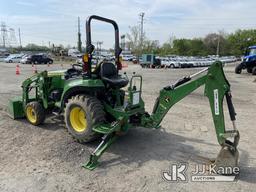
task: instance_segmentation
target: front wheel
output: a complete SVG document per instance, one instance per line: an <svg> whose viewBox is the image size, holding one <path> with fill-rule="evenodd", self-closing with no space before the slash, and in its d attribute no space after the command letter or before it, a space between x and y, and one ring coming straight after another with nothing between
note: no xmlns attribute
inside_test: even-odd
<svg viewBox="0 0 256 192"><path fill-rule="evenodd" d="M44 122L45 118L45 110L41 104L39 102L35 101L33 102L31 102L26 105L25 110L25 114L28 121L32 124L36 126L42 124Z"/></svg>
<svg viewBox="0 0 256 192"><path fill-rule="evenodd" d="M105 122L105 114L103 110L103 107L101 103L97 98L85 95L76 95L69 100L66 106L65 113L65 122L69 133L79 142L83 143L90 142L94 140L99 137L99 134L98 134L92 130L93 126Z"/></svg>
<svg viewBox="0 0 256 192"><path fill-rule="evenodd" d="M236 66L235 71L236 74L241 74L242 70L242 65L240 64Z"/></svg>

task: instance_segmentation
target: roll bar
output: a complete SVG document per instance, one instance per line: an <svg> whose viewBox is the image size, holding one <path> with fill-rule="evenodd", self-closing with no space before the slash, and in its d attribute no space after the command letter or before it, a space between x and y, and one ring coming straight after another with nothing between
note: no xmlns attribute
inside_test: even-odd
<svg viewBox="0 0 256 192"><path fill-rule="evenodd" d="M91 55L94 50L95 47L94 46L92 43L91 36L91 22L92 20L96 20L112 24L114 28L115 32L115 64L116 64L118 69L121 69L120 66L121 65L119 59L119 55L121 54L122 50L119 45L119 29L117 23L113 20L99 16L95 15L92 15L88 17L86 21L86 52L89 56L89 67L88 65L89 77L91 74Z"/></svg>

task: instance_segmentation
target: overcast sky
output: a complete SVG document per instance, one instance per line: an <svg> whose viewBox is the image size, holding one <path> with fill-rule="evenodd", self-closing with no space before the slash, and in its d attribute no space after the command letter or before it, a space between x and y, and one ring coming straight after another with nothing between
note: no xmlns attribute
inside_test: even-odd
<svg viewBox="0 0 256 192"><path fill-rule="evenodd" d="M75 46L77 42L77 17L80 16L81 20L83 46L85 43L85 20L89 15L94 14L114 19L119 24L120 34L125 34L130 31L128 27L139 24L139 12L145 12L145 30L147 37L153 40L158 40L163 44L172 34L178 38L185 38L202 37L211 32L216 32L223 29L227 32L232 32L240 28L245 29L252 28L256 28L256 18L255 14L256 0L173 0L78 0L41 0L37 1L33 0L0 0L0 21L4 21L8 26L14 28L17 36L20 27L23 46L29 43L34 43L48 45L49 41L56 44L61 44ZM113 47L113 36L112 27L94 22L92 36L94 41L98 40L104 42L103 47L108 48Z"/></svg>

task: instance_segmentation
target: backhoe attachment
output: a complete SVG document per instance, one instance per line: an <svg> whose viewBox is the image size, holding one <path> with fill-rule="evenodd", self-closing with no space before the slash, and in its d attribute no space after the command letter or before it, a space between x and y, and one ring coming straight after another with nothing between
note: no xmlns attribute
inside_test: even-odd
<svg viewBox="0 0 256 192"><path fill-rule="evenodd" d="M223 167L237 167L239 154L237 148L239 140L239 133L235 125L236 115L232 102L232 98L230 89L230 85L225 76L223 71L222 62L214 62L210 67L203 70L197 73L183 78L179 80L172 85L166 87L161 90L160 94L155 103L153 110L152 115L144 118L142 124L146 127L153 127L157 128L166 114L172 106L181 100L186 96L201 86L205 84L205 96L208 97L211 109L214 124L218 142L221 146L221 149L214 163L216 169ZM225 128L225 122L223 110L223 100L225 96L226 98L230 117L233 126L233 130L227 131ZM202 74L207 71L207 75L202 75ZM197 76L200 76L194 80L193 78Z"/></svg>
<svg viewBox="0 0 256 192"><path fill-rule="evenodd" d="M232 169L238 165L238 160L239 154L237 148L239 140L239 133L235 125L236 117L235 119L236 114L232 102L232 98L229 83L225 77L221 62L215 62L208 68L206 68L192 75L183 78L179 80L172 85L163 88L160 92L159 96L156 100L151 116L144 109L144 103L141 98L141 91L142 83L141 85L142 77L136 74L130 81L130 86L128 89L128 104L122 107L113 108L105 106L105 108L109 113L113 114L116 119L115 123L99 125L93 128L94 131L103 134L102 142L99 145L91 155L88 163L84 164L83 167L92 170L98 165L98 160L107 148L117 139L120 134L127 132L130 127L138 125L137 126L148 128L158 128L163 119L172 106L201 86L205 84L205 89L204 93L208 97L212 114L214 124L218 142L221 147L221 149L214 163L215 169L224 168L228 167ZM225 130L225 122L223 108L223 104L224 96L226 99L230 116L233 126L233 130ZM132 83L134 77L139 77L140 81L140 89Z"/></svg>

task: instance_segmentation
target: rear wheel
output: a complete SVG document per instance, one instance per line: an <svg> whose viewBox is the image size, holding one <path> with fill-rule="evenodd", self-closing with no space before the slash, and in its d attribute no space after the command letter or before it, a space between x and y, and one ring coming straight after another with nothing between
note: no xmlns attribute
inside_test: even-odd
<svg viewBox="0 0 256 192"><path fill-rule="evenodd" d="M25 112L26 117L28 121L32 124L36 126L37 125L39 125L43 123L45 119L45 110L41 104L39 102L35 101L33 102L31 102L26 105Z"/></svg>
<svg viewBox="0 0 256 192"><path fill-rule="evenodd" d="M256 67L253 67L252 71L252 75L256 75Z"/></svg>
<svg viewBox="0 0 256 192"><path fill-rule="evenodd" d="M89 96L83 95L78 95L73 97L68 101L68 102L66 106L65 113L65 122L69 133L79 142L84 143L92 141L101 136L92 130L93 126L94 126L105 121L105 115L102 104L101 103L97 98Z"/></svg>
<svg viewBox="0 0 256 192"><path fill-rule="evenodd" d="M247 72L250 73L252 73L252 68L247 68Z"/></svg>

